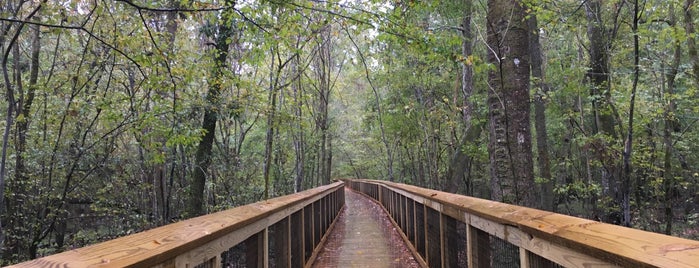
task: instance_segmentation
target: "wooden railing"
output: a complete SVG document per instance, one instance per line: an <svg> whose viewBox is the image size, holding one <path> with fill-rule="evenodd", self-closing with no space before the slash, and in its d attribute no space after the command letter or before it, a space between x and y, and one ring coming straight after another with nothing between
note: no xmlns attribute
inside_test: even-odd
<svg viewBox="0 0 699 268"><path fill-rule="evenodd" d="M348 186L376 200L382 204L395 223L402 231L403 236L429 267L620 267L699 267L699 241L684 239L533 209L390 182L362 180L347 180Z"/></svg>
<svg viewBox="0 0 699 268"><path fill-rule="evenodd" d="M15 267L176 267L305 267L315 258L316 251L344 204L344 185L341 181L332 184L289 195L260 202L171 224L132 235L18 264Z"/></svg>

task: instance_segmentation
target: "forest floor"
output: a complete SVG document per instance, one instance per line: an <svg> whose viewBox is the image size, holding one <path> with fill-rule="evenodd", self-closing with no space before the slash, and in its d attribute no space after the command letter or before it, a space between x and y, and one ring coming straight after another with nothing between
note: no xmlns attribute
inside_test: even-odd
<svg viewBox="0 0 699 268"><path fill-rule="evenodd" d="M345 189L345 206L338 217L337 221L324 246L319 253L317 258L312 267L420 267L409 248L405 244L403 240L383 209L375 202L351 190Z"/></svg>

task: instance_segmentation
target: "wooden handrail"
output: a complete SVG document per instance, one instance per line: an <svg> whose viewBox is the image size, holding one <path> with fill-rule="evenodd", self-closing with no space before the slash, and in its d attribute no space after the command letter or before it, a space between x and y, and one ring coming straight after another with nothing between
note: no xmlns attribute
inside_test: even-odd
<svg viewBox="0 0 699 268"><path fill-rule="evenodd" d="M344 204L344 182L336 182L331 184L300 192L178 222L139 233L41 258L18 264L10 267L194 267L201 264L208 264L208 267L221 267L221 253L241 243L246 244L247 260L248 265L259 267L268 267L270 246L273 242L276 246L275 264L279 267L297 267L306 265L315 256L314 252ZM275 233L274 238L269 237L268 231L273 225L282 233Z"/></svg>
<svg viewBox="0 0 699 268"><path fill-rule="evenodd" d="M460 258L465 258L470 267L489 267L501 255L489 246L477 246L484 241L492 241L496 237L515 247L520 267L554 267L558 266L570 267L699 267L699 241L685 239L534 209L396 183L370 180L346 180L348 186L369 196L381 203L402 231L404 238L413 245L430 267L454 267ZM465 225L465 257L460 257L456 248L458 236L453 233L458 224Z"/></svg>

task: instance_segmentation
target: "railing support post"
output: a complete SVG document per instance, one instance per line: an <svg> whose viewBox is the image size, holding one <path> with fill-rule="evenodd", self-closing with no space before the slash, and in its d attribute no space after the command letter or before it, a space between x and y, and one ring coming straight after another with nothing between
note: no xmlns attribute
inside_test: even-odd
<svg viewBox="0 0 699 268"><path fill-rule="evenodd" d="M525 248L521 247L519 247L520 266L520 268L529 268L530 266L529 254L527 254L527 250Z"/></svg>

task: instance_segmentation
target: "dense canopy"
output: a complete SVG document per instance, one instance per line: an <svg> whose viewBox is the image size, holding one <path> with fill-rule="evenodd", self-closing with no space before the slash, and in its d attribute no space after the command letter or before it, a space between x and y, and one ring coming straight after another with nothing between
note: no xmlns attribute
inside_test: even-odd
<svg viewBox="0 0 699 268"><path fill-rule="evenodd" d="M699 239L699 155L692 153L699 150L699 58L695 25L699 8L693 0L447 0L443 1L305 0L117 0L7 0L0 2L0 99L2 142L0 169L0 264L9 264L101 241L191 217L326 184L334 178L350 177L389 180L559 212L694 239Z"/></svg>

